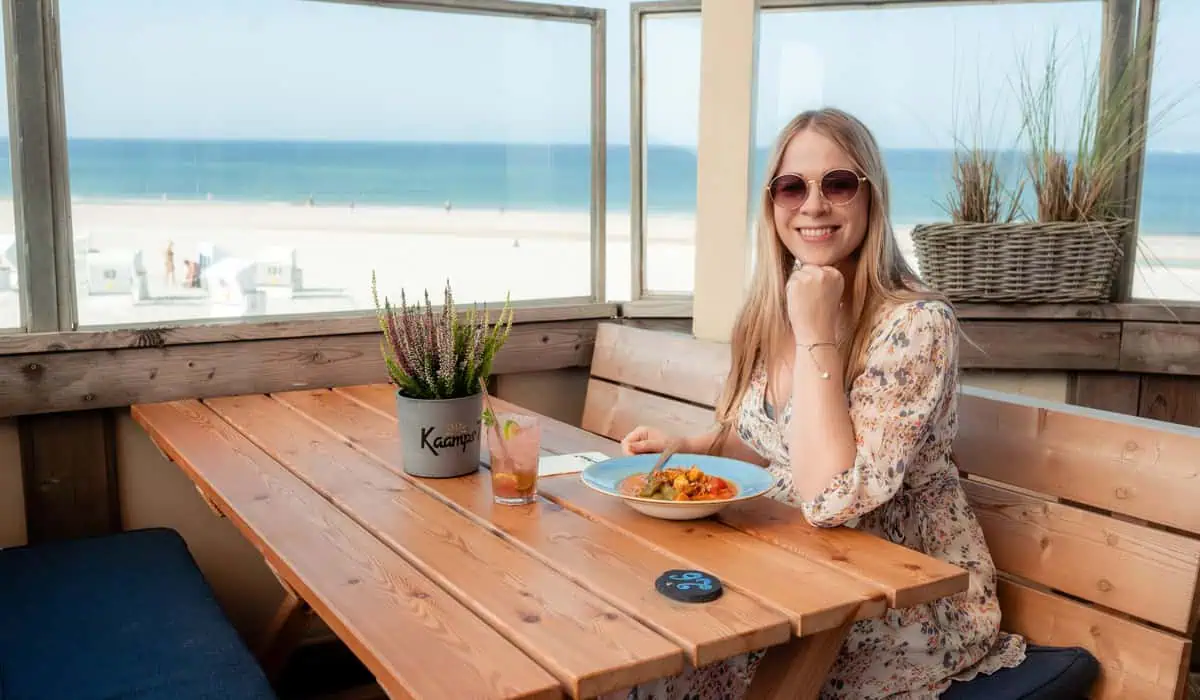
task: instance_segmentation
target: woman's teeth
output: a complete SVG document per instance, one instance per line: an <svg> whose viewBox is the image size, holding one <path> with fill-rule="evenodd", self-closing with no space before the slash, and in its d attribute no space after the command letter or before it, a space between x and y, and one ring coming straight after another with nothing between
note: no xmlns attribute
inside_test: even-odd
<svg viewBox="0 0 1200 700"><path fill-rule="evenodd" d="M816 242L827 240L832 237L838 226L829 226L827 227L805 227L796 229L802 240Z"/></svg>

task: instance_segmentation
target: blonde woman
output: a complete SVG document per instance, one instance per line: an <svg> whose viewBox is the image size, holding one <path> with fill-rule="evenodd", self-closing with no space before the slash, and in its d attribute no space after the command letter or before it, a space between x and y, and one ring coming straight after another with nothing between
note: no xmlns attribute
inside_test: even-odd
<svg viewBox="0 0 1200 700"><path fill-rule="evenodd" d="M994 697L1079 697L1078 688L1061 695L1027 694L1019 685L1045 686L1044 678L1029 679L1030 670L1085 686L1095 677L1095 661L1080 650L1044 650L1071 655L1049 671L1041 659L1027 665L1025 640L1001 632L994 566L983 536L961 488L950 452L956 425L958 326L950 305L919 283L899 252L888 215L889 189L881 154L872 134L860 121L837 109L798 114L780 133L772 155L757 228L757 263L751 287L732 334L732 366L716 410L718 427L710 433L685 438L681 452L720 454L762 465L777 478L770 496L796 507L816 526L852 526L959 566L970 573L969 591L855 624L824 686L823 699ZM631 698L738 698L745 692L761 654L755 653L632 690ZM628 454L662 451L668 436L644 425L630 432L621 443ZM964 683L982 673L981 683Z"/></svg>

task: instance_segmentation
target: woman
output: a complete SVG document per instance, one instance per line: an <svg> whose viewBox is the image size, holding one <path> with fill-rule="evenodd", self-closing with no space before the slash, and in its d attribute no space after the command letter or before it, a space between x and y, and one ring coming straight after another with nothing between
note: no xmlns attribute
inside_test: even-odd
<svg viewBox="0 0 1200 700"><path fill-rule="evenodd" d="M809 523L824 527L849 525L962 567L970 573L969 589L958 595L855 623L826 683L823 699L933 698L957 680L1019 665L1026 653L1023 639L1000 632L994 566L978 524L968 505L950 454L956 422L958 327L950 306L920 285L899 252L888 217L888 186L881 154L871 133L860 121L842 111L827 109L800 114L781 131L772 155L758 223L757 260L752 285L732 334L732 366L716 411L719 427L710 433L684 439L681 452L716 453L764 465L777 479L770 496L801 509ZM752 654L634 690L637 698L738 698L748 685L761 654ZM667 435L639 426L621 442L628 454L662 451Z"/></svg>

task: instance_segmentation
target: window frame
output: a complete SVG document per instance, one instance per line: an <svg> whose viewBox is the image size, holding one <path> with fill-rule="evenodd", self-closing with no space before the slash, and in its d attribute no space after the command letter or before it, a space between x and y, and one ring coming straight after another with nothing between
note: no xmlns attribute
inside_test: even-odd
<svg viewBox="0 0 1200 700"><path fill-rule="evenodd" d="M1125 49L1128 53L1111 57L1114 62L1128 60L1128 55L1135 55L1136 45L1146 46L1146 51L1140 55L1135 77L1144 87L1134 98L1131 105L1130 134L1136 129L1144 133L1149 117L1150 98L1152 93L1153 68L1158 40L1159 0L1110 0L1105 0L1106 6L1113 2L1137 6L1112 12L1112 21L1131 23L1133 36ZM1146 148L1143 141L1136 150L1119 191L1127 205L1125 214L1132 219L1134 234L1125 241L1122 261L1117 273L1118 301L1147 302L1160 304L1164 301L1172 305L1197 304L1196 301L1141 299L1132 295L1138 257L1138 240L1140 236L1140 218L1145 171Z"/></svg>
<svg viewBox="0 0 1200 700"><path fill-rule="evenodd" d="M239 335L237 328L244 328L246 336L255 337L255 327L272 328L283 322L317 322L324 319L374 320L374 311L362 309L337 312L251 317L231 323L228 319L174 319L150 323L91 325L80 328L76 295L71 205L58 0L4 0L3 15L8 102L20 305L20 325L18 329L0 331L0 335L30 333L97 332L185 326L218 326ZM302 0L309 1L460 14L511 17L590 25L590 234L589 295L577 297L536 299L512 303L517 308L563 307L596 305L605 303L606 127L606 10L598 8L506 0Z"/></svg>
<svg viewBox="0 0 1200 700"><path fill-rule="evenodd" d="M693 294L677 292L656 292L648 288L646 283L647 221L646 199L647 189L647 154L645 98L645 71L646 67L645 24L650 17L676 15L701 17L700 3L693 0L649 0L630 3L630 174L631 188L630 211L630 239L632 280L631 303L635 309L641 307L683 311L686 307L689 316Z"/></svg>
<svg viewBox="0 0 1200 700"><path fill-rule="evenodd" d="M65 166L67 162L59 44L57 4L56 0L5 1L3 11L11 157L20 307L20 331L43 332L75 327L74 262L70 221L70 197Z"/></svg>

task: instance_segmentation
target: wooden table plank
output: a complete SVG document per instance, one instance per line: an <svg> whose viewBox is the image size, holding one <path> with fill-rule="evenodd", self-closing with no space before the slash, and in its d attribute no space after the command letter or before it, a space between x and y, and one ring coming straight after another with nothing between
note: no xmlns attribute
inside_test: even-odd
<svg viewBox="0 0 1200 700"><path fill-rule="evenodd" d="M778 606L790 616L797 635L805 635L840 627L849 619L862 619L880 616L887 608L883 589L827 568L709 518L682 523L647 517L616 500L594 491L583 484L575 474L540 479L539 490L543 495L558 504L613 528L636 536L649 546L665 550L688 561L690 566L711 572L729 586Z"/></svg>
<svg viewBox="0 0 1200 700"><path fill-rule="evenodd" d="M261 448L459 600L555 676L573 698L591 697L680 672L684 667L683 653L678 647L514 545L499 538L347 444L343 439L269 396L255 395L207 400L206 404Z"/></svg>
<svg viewBox="0 0 1200 700"><path fill-rule="evenodd" d="M917 551L849 527L817 528L807 522L800 510L768 498L759 498L752 502L735 504L721 511L716 517L723 522L773 544L792 551L863 581L879 586L886 594L891 608L902 608L931 601L965 591L968 586L968 572Z"/></svg>
<svg viewBox="0 0 1200 700"><path fill-rule="evenodd" d="M198 401L189 400L165 404L133 406L133 415L165 453L196 482L338 635L350 645L392 697L438 700L449 697L561 698L561 683L437 585L314 491Z"/></svg>
<svg viewBox="0 0 1200 700"><path fill-rule="evenodd" d="M624 534L598 524L544 500L528 506L514 507L493 504L487 472L454 479L408 479L414 486L437 497L533 554L682 647L696 666L786 641L792 635L787 615L733 590L714 602L701 606L676 603L656 593L653 582L665 570L685 566L682 560L657 551ZM285 393L275 397L314 419L348 443L400 473L401 467L396 420L335 391Z"/></svg>
<svg viewBox="0 0 1200 700"><path fill-rule="evenodd" d="M686 567L687 561L647 547L628 535L605 528L545 499L540 499L535 511L523 513L492 503L486 471L474 476L476 484L442 481L429 485L453 504L492 523L502 534L522 544L576 580L602 591L603 596L675 641L685 650L692 665L698 667L749 651L787 642L792 635L792 626L785 610L732 589L718 600L700 607L668 600L655 591L655 580L666 570Z"/></svg>

